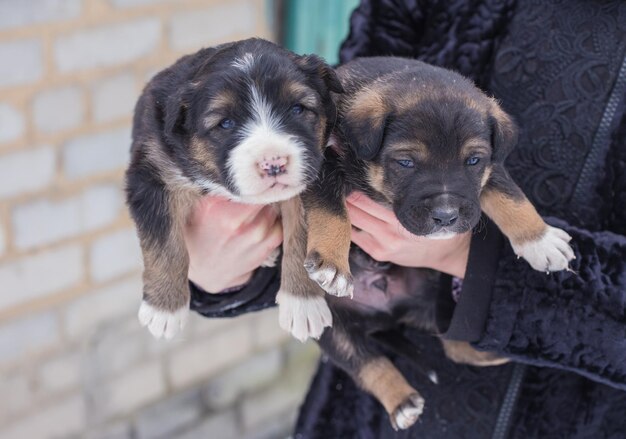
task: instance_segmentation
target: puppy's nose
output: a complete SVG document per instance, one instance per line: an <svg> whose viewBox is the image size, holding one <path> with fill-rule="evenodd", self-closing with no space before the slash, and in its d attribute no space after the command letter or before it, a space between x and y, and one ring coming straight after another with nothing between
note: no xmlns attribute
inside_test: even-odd
<svg viewBox="0 0 626 439"><path fill-rule="evenodd" d="M436 225L443 227L449 226L454 224L458 218L458 210L453 208L444 207L442 208L435 208L432 212L432 218Z"/></svg>
<svg viewBox="0 0 626 439"><path fill-rule="evenodd" d="M275 157L265 158L257 163L262 172L271 177L275 177L287 172L287 168L288 158L281 156L273 156Z"/></svg>

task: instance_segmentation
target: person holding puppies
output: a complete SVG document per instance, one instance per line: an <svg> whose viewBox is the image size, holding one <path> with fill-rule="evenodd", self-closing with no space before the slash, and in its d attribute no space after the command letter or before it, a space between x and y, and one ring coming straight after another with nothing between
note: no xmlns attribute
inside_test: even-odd
<svg viewBox="0 0 626 439"><path fill-rule="evenodd" d="M444 339L462 342L513 360L505 365L478 368L448 360L438 339L408 329L404 333L438 373L438 384L430 383L406 358L390 355L409 382L418 384L428 404L417 423L403 433L394 433L383 408L334 365L322 362L297 422L296 437L547 438L623 438L626 429L626 149L626 8L623 2L613 1L599 3L579 0L567 2L461 1L363 0L352 16L350 35L341 47L342 63L358 57L391 55L413 58L458 71L500 101L503 108L515 118L520 128L519 142L506 163L510 174L549 224L566 230L577 258L571 262L570 271L548 274L536 271L517 257L494 225L487 220L474 231L445 240L430 240L407 236L392 213L358 192L348 196L348 213L353 226L352 241L375 259L411 269L418 267L434 269L455 278L455 294L451 292L449 278L437 295L437 322ZM191 308L208 317L232 316L274 305L279 282L278 270L259 266L280 242L279 220L266 210L209 197L197 206L184 234L190 258ZM238 217L237 228L229 224L232 217Z"/></svg>

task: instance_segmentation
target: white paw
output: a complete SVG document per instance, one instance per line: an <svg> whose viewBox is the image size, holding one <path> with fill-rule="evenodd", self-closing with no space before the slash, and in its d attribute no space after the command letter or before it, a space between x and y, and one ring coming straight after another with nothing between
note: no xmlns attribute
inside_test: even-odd
<svg viewBox="0 0 626 439"><path fill-rule="evenodd" d="M352 279L345 274L338 273L336 268L332 267L327 267L316 270L309 271L309 277L320 285L320 287L330 294L339 297L353 297L354 288Z"/></svg>
<svg viewBox="0 0 626 439"><path fill-rule="evenodd" d="M138 314L138 318L142 326L147 327L152 335L156 338L162 338L171 339L179 332L180 332L186 323L189 313L189 306L182 307L173 312L163 311L152 306L145 301L142 301Z"/></svg>
<svg viewBox="0 0 626 439"><path fill-rule="evenodd" d="M419 394L415 393L407 398L394 412L391 416L392 427L393 426L395 430L401 429L402 430L406 429L412 426L423 412L425 401Z"/></svg>
<svg viewBox="0 0 626 439"><path fill-rule="evenodd" d="M324 328L332 326L332 315L328 306L324 298L319 296L307 297L299 297L287 292L279 291L276 297L276 301L279 306L279 325L285 330L289 332L297 339L303 342L310 338L318 339L322 335Z"/></svg>
<svg viewBox="0 0 626 439"><path fill-rule="evenodd" d="M313 251L305 258L304 266L308 273L309 277L328 293L337 297L353 297L354 287L352 276L349 272L344 272L340 270L333 264L325 262L317 251Z"/></svg>
<svg viewBox="0 0 626 439"><path fill-rule="evenodd" d="M567 269L570 261L575 258L575 254L569 244L571 237L564 231L554 227L548 226L546 232L537 240L516 245L512 244L515 253L529 262L533 269L546 272L558 271Z"/></svg>
<svg viewBox="0 0 626 439"><path fill-rule="evenodd" d="M263 267L275 267L278 259L280 255L281 251L280 247L279 247L275 249L274 249L270 255L267 258L261 265Z"/></svg>

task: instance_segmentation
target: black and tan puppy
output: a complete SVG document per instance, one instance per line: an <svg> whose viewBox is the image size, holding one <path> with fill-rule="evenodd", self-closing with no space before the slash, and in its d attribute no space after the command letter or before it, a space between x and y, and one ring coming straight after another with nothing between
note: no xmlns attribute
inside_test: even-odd
<svg viewBox="0 0 626 439"><path fill-rule="evenodd" d="M434 384L438 383L437 371L429 367L430 359L424 356L403 333L403 327L415 328L427 334L436 335L437 329L435 317L437 295L442 285L440 273L432 270L400 267L393 264L377 262L354 245L350 254L350 266L355 286L353 299L328 297L334 320L333 327L326 329L319 342L322 349L334 362L348 372L359 385L376 397L386 410L395 429L405 429L411 426L418 418L425 406L424 398L407 381L386 356L389 351L405 357L412 363L413 368ZM477 351L467 343L441 339L446 356L455 362L479 366L499 365L508 361L491 353Z"/></svg>
<svg viewBox="0 0 626 439"><path fill-rule="evenodd" d="M394 58L365 58L345 64L337 70L345 92L337 97L339 114L338 127L326 155L317 189L306 193L308 234L308 254L305 264L310 275L327 291L339 296L351 293L352 279L348 262L351 226L346 213L345 194L357 189L392 209L403 227L414 235L443 239L471 230L478 224L482 210L494 221L509 239L516 253L527 260L536 270L553 271L566 269L574 254L568 243L570 238L564 231L547 225L504 169L504 160L516 143L516 126L495 101L476 88L470 81L455 73L413 60ZM370 320L355 315L355 306L341 299L329 298L335 321L334 327L326 331L321 341L324 350L358 382L384 405L396 427L405 428L413 424L421 412L424 401L387 358L367 348L363 340L364 330L346 330L358 320ZM445 342L444 346L449 357L461 362L488 364L502 360L475 351L466 343ZM429 328L428 310L416 302L390 301L385 311L392 316L412 302L413 312L406 314L417 327Z"/></svg>
<svg viewBox="0 0 626 439"><path fill-rule="evenodd" d="M305 251L303 210L298 196L317 176L330 130L335 123L336 111L330 92L341 92L341 86L333 71L317 56L298 56L272 43L256 38L205 49L185 57L155 76L145 88L136 106L130 164L126 176L127 203L137 227L144 258L144 296L139 312L139 320L154 336L170 338L181 329L188 313L190 296L187 279L188 258L181 233L194 202L203 195L217 194L242 203L267 204L280 202L284 233L282 287L278 295L281 323L298 338L319 337L325 327L331 325L331 315L324 298L324 292L309 279L303 265Z"/></svg>
<svg viewBox="0 0 626 439"><path fill-rule="evenodd" d="M503 162L517 141L517 127L496 101L484 94L467 79L453 72L414 60L388 57L356 59L337 70L345 91L338 99L338 128L333 140L335 153L326 161L316 190L307 192L307 203L315 207L306 214L309 228L307 267L310 274L325 290L341 296L340 290L351 284L347 263L348 257L350 227L344 204L344 195L355 189L361 190L377 201L392 208L402 226L412 234L437 239L444 239L470 230L477 225L482 210L494 221L510 241L517 255L527 260L534 269L548 272L566 269L574 254L568 243L571 238L562 230L547 225L506 171Z"/></svg>

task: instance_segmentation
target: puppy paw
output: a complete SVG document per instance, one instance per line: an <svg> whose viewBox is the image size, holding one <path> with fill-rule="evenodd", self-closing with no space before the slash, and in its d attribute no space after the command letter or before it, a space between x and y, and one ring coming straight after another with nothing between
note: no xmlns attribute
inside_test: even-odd
<svg viewBox="0 0 626 439"><path fill-rule="evenodd" d="M176 334L180 332L186 323L189 313L189 306L184 306L173 312L168 311L156 308L148 303L144 300L141 304L138 314L138 318L142 326L147 327L151 334L158 339L163 337L167 339L172 339Z"/></svg>
<svg viewBox="0 0 626 439"><path fill-rule="evenodd" d="M547 230L539 239L532 241L519 244L512 244L515 253L520 257L524 258L535 270L547 272L558 271L563 270L568 268L569 262L575 258L575 254L569 244L571 237L564 231L555 227L547 226Z"/></svg>
<svg viewBox="0 0 626 439"><path fill-rule="evenodd" d="M263 267L275 267L281 252L281 250L279 246L278 248L274 249L270 255L267 258L261 265Z"/></svg>
<svg viewBox="0 0 626 439"><path fill-rule="evenodd" d="M398 406L390 416L391 422L395 431L407 429L410 427L416 422L423 411L425 403L424 399L417 393L413 393L405 401Z"/></svg>
<svg viewBox="0 0 626 439"><path fill-rule="evenodd" d="M276 301L279 306L279 323L282 328L290 333L297 339L303 342L310 338L319 339L323 332L325 327L332 327L332 315L328 306L324 298L319 296L307 297L299 297L284 291L279 291L276 297Z"/></svg>
<svg viewBox="0 0 626 439"><path fill-rule="evenodd" d="M310 278L329 294L339 297L352 297L354 289L353 278L349 271L343 270L330 261L325 259L318 251L311 251L305 259L304 266L308 273Z"/></svg>

